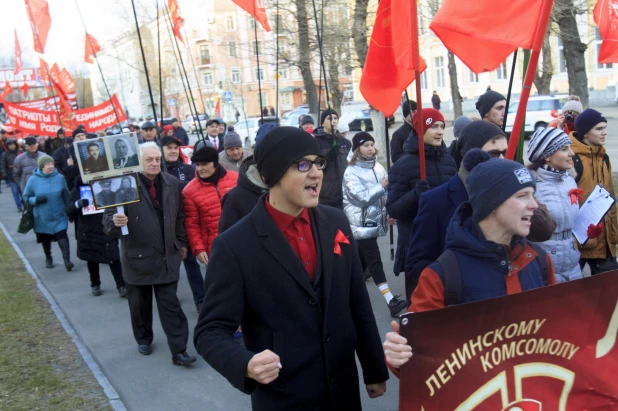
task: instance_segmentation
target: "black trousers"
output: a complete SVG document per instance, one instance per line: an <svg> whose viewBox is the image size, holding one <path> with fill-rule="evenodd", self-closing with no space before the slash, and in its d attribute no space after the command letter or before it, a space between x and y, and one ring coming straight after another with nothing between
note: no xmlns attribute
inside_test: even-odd
<svg viewBox="0 0 618 411"><path fill-rule="evenodd" d="M618 269L618 263L615 256L613 258L611 253L608 248L606 251L606 258L598 259L580 259L580 268L583 269L587 262L590 268L591 275L594 275Z"/></svg>
<svg viewBox="0 0 618 411"><path fill-rule="evenodd" d="M119 288L125 286L125 282L122 276L122 270L120 260L117 260L110 264L109 263L110 269L116 284L116 288ZM101 285L99 263L93 262L87 262L87 267L89 272L90 278L91 287Z"/></svg>
<svg viewBox="0 0 618 411"><path fill-rule="evenodd" d="M359 251L363 258L369 270L376 285L381 284L386 282L386 278L381 258L379 247L376 238L367 239L357 240Z"/></svg>
<svg viewBox="0 0 618 411"><path fill-rule="evenodd" d="M188 322L177 297L177 281L167 284L145 285L140 286L127 284L127 297L129 305L133 331L135 339L138 344L151 344L153 340L152 317L152 296L154 292L161 324L166 336L172 355L185 351L189 335Z"/></svg>

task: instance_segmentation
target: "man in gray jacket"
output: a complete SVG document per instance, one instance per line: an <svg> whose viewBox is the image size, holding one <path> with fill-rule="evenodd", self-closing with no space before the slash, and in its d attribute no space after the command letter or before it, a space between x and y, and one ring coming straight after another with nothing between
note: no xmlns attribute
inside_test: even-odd
<svg viewBox="0 0 618 411"><path fill-rule="evenodd" d="M152 293L154 292L162 326L172 353L172 360L175 365L187 365L195 362L195 357L187 354L186 349L189 334L187 320L176 294L180 265L187 252L187 241L185 231L180 180L161 172L161 151L155 142L146 142L139 147L144 169L137 180L141 196L141 202L124 205L124 213L119 213L116 207L106 209L103 219L104 230L108 235L121 238L121 260L129 305L134 336L138 344L138 351L145 356L152 353L151 343L153 339L152 320ZM128 235L122 235L121 227L128 227Z"/></svg>
<svg viewBox="0 0 618 411"><path fill-rule="evenodd" d="M38 168L38 159L45 153L38 151L38 144L36 138L32 137L28 137L25 141L26 147L26 152L15 159L13 171L14 178L20 185L21 192L24 191L27 181L32 175L35 169Z"/></svg>
<svg viewBox="0 0 618 411"><path fill-rule="evenodd" d="M238 172L241 164L245 158L249 157L251 153L243 149L242 142L240 137L231 126L230 129L224 138L224 151L219 153L219 163L227 170Z"/></svg>

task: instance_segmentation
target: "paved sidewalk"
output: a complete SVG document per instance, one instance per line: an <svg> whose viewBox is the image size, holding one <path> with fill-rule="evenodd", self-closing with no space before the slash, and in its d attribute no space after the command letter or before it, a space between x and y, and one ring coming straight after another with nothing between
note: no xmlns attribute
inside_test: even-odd
<svg viewBox="0 0 618 411"><path fill-rule="evenodd" d="M16 233L20 215L16 210L9 188L3 182L0 197L0 219L55 299L68 320L103 371L129 410L180 410L203 409L211 411L220 410L250 410L250 398L234 388L199 357L198 361L190 368L174 366L155 308L153 324L154 332L153 354L149 356L140 355L132 335L127 300L119 298L108 266L101 265L101 273L103 296L92 297L86 263L77 259L73 224L69 226L72 260L75 265L73 272L65 272L59 247L53 243L52 250L56 267L52 269L45 268L42 249L32 232L25 235ZM377 411L396 410L398 406L398 380L391 375L385 396L376 400L369 399L361 379L361 395L364 409ZM192 341L192 332L197 320L197 315L183 267L178 290L178 295L188 319L191 333L187 351L196 354ZM367 284L382 338L390 328L390 316L383 297L370 279ZM394 294L404 294L403 276L393 277L387 237L381 237L380 245L388 281Z"/></svg>

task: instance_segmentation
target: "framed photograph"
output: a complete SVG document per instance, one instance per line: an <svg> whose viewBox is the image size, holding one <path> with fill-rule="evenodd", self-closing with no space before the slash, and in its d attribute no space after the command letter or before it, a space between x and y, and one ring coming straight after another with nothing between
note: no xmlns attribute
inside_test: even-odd
<svg viewBox="0 0 618 411"><path fill-rule="evenodd" d="M138 189L137 174L130 174L128 175L99 179L90 182L94 199L94 204L96 209L100 209L118 206L138 202L141 200L140 193Z"/></svg>
<svg viewBox="0 0 618 411"><path fill-rule="evenodd" d="M140 172L143 170L139 153L137 134L133 133L126 133L118 135L99 137L74 143L78 165L82 179L85 182Z"/></svg>
<svg viewBox="0 0 618 411"><path fill-rule="evenodd" d="M97 210L94 204L94 200L91 187L89 186L80 186L80 199L89 199L89 205L82 208L82 214L85 215L99 214L105 211L101 209Z"/></svg>

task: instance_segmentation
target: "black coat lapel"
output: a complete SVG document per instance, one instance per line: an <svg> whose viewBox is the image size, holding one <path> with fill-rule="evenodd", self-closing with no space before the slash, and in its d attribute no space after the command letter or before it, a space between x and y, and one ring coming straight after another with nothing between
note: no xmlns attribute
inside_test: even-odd
<svg viewBox="0 0 618 411"><path fill-rule="evenodd" d="M341 256L334 256L334 246L335 230L332 224L326 217L319 207L309 210L312 217L312 224L315 224L313 232L317 232L317 236L314 240L321 256L322 264L323 299L325 308L327 306L331 289L331 283L333 272L333 258L344 258Z"/></svg>

